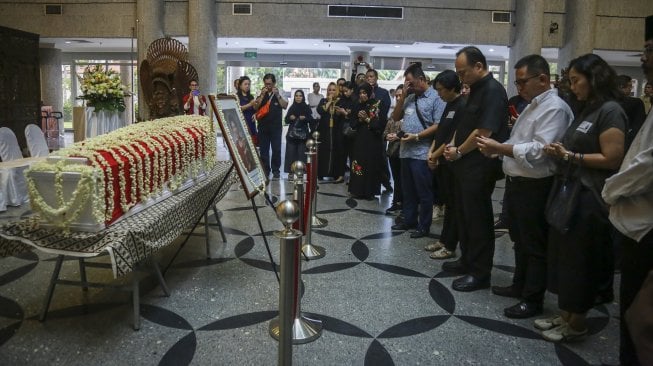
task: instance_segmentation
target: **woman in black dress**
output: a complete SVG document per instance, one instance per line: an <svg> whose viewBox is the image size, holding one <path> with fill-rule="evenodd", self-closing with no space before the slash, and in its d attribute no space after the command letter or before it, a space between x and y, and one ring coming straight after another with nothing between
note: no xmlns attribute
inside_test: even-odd
<svg viewBox="0 0 653 366"><path fill-rule="evenodd" d="M286 149L284 165L284 172L291 173L291 165L294 161L298 161L306 162L305 147L306 141L310 134L310 127L313 120L311 108L306 102L305 96L303 90L297 90L294 95L293 103L288 110L284 121L289 125L286 137Z"/></svg>
<svg viewBox="0 0 653 366"><path fill-rule="evenodd" d="M341 87L342 93L336 106L336 114L342 121L344 152L341 163L347 172L347 160L351 160L351 153L355 137L355 130L351 128L352 119L355 118L354 114L356 108L356 104L352 96L354 90L354 86L351 82L347 82ZM333 183L340 183L344 181L342 178L337 180Z"/></svg>
<svg viewBox="0 0 653 366"><path fill-rule="evenodd" d="M237 81L237 95L239 99L239 103L250 134L255 145L258 145L256 123L254 122L253 117L256 111L255 103L255 99L250 90L251 82L250 78L246 76L241 76Z"/></svg>
<svg viewBox="0 0 653 366"><path fill-rule="evenodd" d="M373 88L368 84L362 84L359 89L359 102L351 125L357 131L354 141L352 156L349 191L352 196L364 199L371 199L376 195L380 195L381 177L383 172L384 150L382 136L385 126L385 118L380 118L380 102L370 97Z"/></svg>
<svg viewBox="0 0 653 366"><path fill-rule="evenodd" d="M604 291L607 283L611 296L613 268L611 233L613 229L608 219L607 206L600 195L606 179L616 172L624 156L625 129L627 124L626 114L617 101L620 95L615 82L616 73L603 59L593 54L588 54L570 61L569 76L572 91L579 104L578 114L560 141L544 146L544 152L556 159L560 174L569 170L572 176L581 183L572 217L565 232L559 231L552 226L549 231L548 246L548 290L557 294L560 314L551 318L535 320L535 326L543 331L542 336L552 342L580 340L588 335L587 312L594 307L597 295Z"/></svg>
<svg viewBox="0 0 653 366"><path fill-rule="evenodd" d="M317 110L320 115L320 120L317 129L320 134L318 148L318 179L322 180L325 177L331 177L336 179L336 181L342 181L344 174L344 169L343 158L345 150L344 143L344 137L342 131L342 120L336 113L336 106L339 101L339 97L337 85L333 82L328 85L327 92L327 97L321 100L317 108Z"/></svg>

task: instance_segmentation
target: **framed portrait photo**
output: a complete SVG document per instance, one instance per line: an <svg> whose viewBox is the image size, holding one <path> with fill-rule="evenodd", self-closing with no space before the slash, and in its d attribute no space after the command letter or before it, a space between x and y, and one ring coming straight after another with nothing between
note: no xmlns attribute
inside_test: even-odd
<svg viewBox="0 0 653 366"><path fill-rule="evenodd" d="M224 139L228 148L246 195L249 200L265 188L265 176L263 170L262 165L252 140L238 101L235 95L221 95L216 96L210 94L209 99L213 112L216 117Z"/></svg>

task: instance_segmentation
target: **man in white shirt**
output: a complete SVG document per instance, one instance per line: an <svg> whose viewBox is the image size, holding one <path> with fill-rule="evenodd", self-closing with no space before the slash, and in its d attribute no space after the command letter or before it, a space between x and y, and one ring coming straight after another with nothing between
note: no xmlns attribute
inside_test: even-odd
<svg viewBox="0 0 653 366"><path fill-rule="evenodd" d="M635 299L649 271L653 270L653 113L649 113L627 152L618 173L606 179L602 194L604 200L610 207L609 219L618 231L625 236L621 244L620 314L622 321L620 329L620 365L650 364L647 360L653 359L653 353L650 348L653 341L650 335L650 317L645 317L641 314L631 314L638 322L625 324L625 313ZM653 81L653 16L646 17L645 46L641 59L643 71L649 83ZM646 311L653 311L649 304Z"/></svg>
<svg viewBox="0 0 653 366"><path fill-rule="evenodd" d="M312 86L313 88L313 92L308 94L307 100L312 112L312 116L314 120L319 120L320 116L317 111L317 107L320 101L324 99L324 95L320 94L320 86L319 82L314 82Z"/></svg>
<svg viewBox="0 0 653 366"><path fill-rule="evenodd" d="M480 151L487 156L503 156L503 170L506 175L506 190L505 203L511 224L509 230L510 235L515 244L515 271L512 285L504 287L495 286L492 290L497 295L517 298L521 300L518 304L504 309L504 314L511 318L526 318L541 314L542 304L547 285L547 237L548 225L545 219L545 207L552 184L556 165L543 151L543 146L560 140L573 119L573 114L569 106L557 95L557 91L550 87L550 70L547 61L539 55L528 55L515 64L515 84L520 95L530 103L519 116L512 130L510 138L503 144L492 139L481 136L475 138Z"/></svg>

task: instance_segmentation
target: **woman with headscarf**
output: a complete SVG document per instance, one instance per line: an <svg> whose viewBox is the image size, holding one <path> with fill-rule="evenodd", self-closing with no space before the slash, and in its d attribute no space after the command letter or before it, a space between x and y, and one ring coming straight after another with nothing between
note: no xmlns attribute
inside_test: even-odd
<svg viewBox="0 0 653 366"><path fill-rule="evenodd" d="M321 100L317 108L317 110L320 115L320 120L317 129L320 134L318 148L318 179L322 180L325 176L335 178L337 183L344 182L344 169L343 158L345 150L344 143L344 136L342 130L342 120L336 113L336 107L339 100L339 93L336 83L332 82L328 85L327 92L327 97Z"/></svg>
<svg viewBox="0 0 653 366"><path fill-rule="evenodd" d="M359 88L358 104L351 125L356 131L353 147L349 187L349 191L352 196L363 199L372 199L376 195L380 195L381 177L384 170L382 165L385 161L384 156L384 148L382 136L385 126L386 119L380 117L380 102L371 97L372 87L368 84L362 84Z"/></svg>
<svg viewBox="0 0 653 366"><path fill-rule="evenodd" d="M579 102L576 117L559 143L552 143L544 147L544 152L556 159L559 172L580 183L577 199L573 200L570 220L562 231L552 226L549 231L548 256L549 290L558 294L558 306L561 313L551 318L535 320L535 326L543 331L542 335L547 340L555 342L567 342L581 339L588 335L587 312L594 307L598 295L603 291L611 291L614 265L612 255L611 225L608 219L607 207L600 194L607 178L614 174L619 167L624 155L625 130L627 123L627 116L617 101L620 97L614 70L598 55L586 54L571 61L568 75L573 95ZM555 183L552 194L558 191ZM569 206L569 199L565 199L565 205ZM556 182L560 182L560 177L556 177Z"/></svg>
<svg viewBox="0 0 653 366"><path fill-rule="evenodd" d="M310 137L311 124L313 120L311 108L306 102L305 95L302 90L297 90L294 94L293 104L289 108L284 121L288 124L288 130L286 136L286 149L284 165L284 171L291 174L291 166L293 162L298 161L306 162L305 148L306 140Z"/></svg>

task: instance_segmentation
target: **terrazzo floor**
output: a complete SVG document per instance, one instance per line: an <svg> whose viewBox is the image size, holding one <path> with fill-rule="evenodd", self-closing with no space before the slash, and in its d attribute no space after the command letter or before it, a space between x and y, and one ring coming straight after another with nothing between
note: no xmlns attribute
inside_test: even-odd
<svg viewBox="0 0 653 366"><path fill-rule="evenodd" d="M430 238L410 239L408 233L391 232L393 217L384 214L392 195L383 195L369 202L348 198L345 184L321 183L318 198L318 214L329 221L327 227L314 230L314 243L326 248L326 257L303 263L304 296L301 309L324 322L323 335L314 342L293 347L293 362L298 365L593 365L618 364L618 303L598 306L589 313L591 335L585 342L560 345L544 341L532 324L532 319L516 320L503 317L503 308L515 304L515 300L494 296L489 289L464 294L450 289L454 277L441 271L441 261L431 260L423 249L441 231L441 221L433 221ZM132 330L130 294L106 289L90 289L85 293L78 287L57 286L46 323L37 321L56 257L36 251L0 259L0 365L276 365L278 343L268 335L269 320L277 315L278 286L250 203L236 184L218 206L228 240L224 244L215 225L210 226L211 259L206 259L203 228L198 228L164 277L172 294L166 298L151 276L141 283L141 330ZM509 285L514 265L512 246L507 234L497 238L492 284ZM271 208L259 197L255 198L275 261L279 262L278 241L271 233L282 227ZM276 201L287 198L293 186L286 180L272 181L269 190ZM28 208L12 208L0 215L0 224L30 214ZM108 270L89 269L89 280L116 282ZM63 275L77 280L79 274L77 260L65 261ZM179 239L155 257L166 264L183 239ZM556 297L548 293L545 302L545 316L555 313ZM503 193L503 182L499 182L494 194L496 213ZM118 281L129 283L129 277Z"/></svg>

